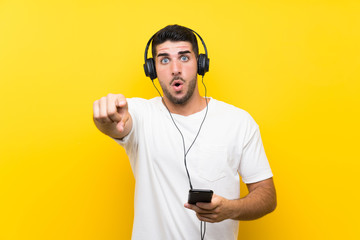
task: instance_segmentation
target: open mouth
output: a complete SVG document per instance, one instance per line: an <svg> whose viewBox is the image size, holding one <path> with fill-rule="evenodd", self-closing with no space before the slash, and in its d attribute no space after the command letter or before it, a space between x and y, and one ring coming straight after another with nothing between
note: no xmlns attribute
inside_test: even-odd
<svg viewBox="0 0 360 240"><path fill-rule="evenodd" d="M173 84L171 84L175 91L181 91L184 83L182 80L175 80L171 83Z"/></svg>

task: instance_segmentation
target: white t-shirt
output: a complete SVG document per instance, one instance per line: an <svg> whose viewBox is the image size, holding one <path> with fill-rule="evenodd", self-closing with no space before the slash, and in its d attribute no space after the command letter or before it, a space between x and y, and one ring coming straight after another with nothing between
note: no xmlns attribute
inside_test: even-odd
<svg viewBox="0 0 360 240"><path fill-rule="evenodd" d="M151 239L173 239L200 240L200 222L193 211L184 207L188 197L189 185L184 163L184 151L182 138L171 119L169 113L159 97L148 100L137 98L127 99L130 113L133 120L133 126L128 136L121 140L115 140L126 149L136 181L134 207L135 206L132 239L136 240ZM252 183L271 178L272 174L263 146L258 126L249 114L245 111L223 102L211 99L208 106L208 113L198 138L187 155L187 165L191 180L194 189L211 189L216 194L229 199L238 199L240 195L239 173L245 183ZM186 150L190 147L197 133L204 116L206 109L188 116L172 114L175 121L184 136ZM238 229L238 221L230 220L225 220L219 223L207 223L205 239L224 240L237 239Z"/></svg>

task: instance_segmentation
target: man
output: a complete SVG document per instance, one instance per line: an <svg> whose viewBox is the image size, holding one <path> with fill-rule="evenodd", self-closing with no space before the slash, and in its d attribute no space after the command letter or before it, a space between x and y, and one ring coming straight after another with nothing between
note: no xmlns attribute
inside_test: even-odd
<svg viewBox="0 0 360 240"><path fill-rule="evenodd" d="M135 192L135 207L132 239L200 239L200 221L209 222L206 229L206 239L237 239L238 221L256 219L273 211L276 206L276 195L271 172L263 147L258 126L248 113L233 106L211 98L204 98L199 93L197 80L198 64L198 49L196 37L190 29L176 25L171 25L162 29L153 36L152 49L157 77L165 96L147 100L138 98L126 99L122 94L110 94L94 102L94 123L100 131L113 138L126 149L136 181ZM214 194L210 203L199 202L195 204L187 204L189 181L196 188L213 190ZM247 186L250 194L240 199L239 173Z"/></svg>

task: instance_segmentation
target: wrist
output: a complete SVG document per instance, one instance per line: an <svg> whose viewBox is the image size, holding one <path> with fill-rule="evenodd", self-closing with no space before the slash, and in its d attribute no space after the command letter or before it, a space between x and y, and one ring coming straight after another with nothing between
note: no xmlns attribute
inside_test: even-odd
<svg viewBox="0 0 360 240"><path fill-rule="evenodd" d="M241 208L242 200L240 199L235 199L233 200L227 200L229 201L228 205L229 213L229 219L235 220L239 220L239 216L241 216Z"/></svg>

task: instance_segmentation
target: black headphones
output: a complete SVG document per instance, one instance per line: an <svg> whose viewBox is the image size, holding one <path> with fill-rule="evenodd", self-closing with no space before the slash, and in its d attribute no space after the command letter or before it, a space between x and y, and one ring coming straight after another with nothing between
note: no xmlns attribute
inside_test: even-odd
<svg viewBox="0 0 360 240"><path fill-rule="evenodd" d="M209 69L209 60L206 46L203 40L199 34L193 30L188 28L191 31L197 35L201 41L203 45L205 52L205 54L199 54L198 59L198 74L202 76L204 76L207 71L208 73ZM145 53L145 58L144 69L146 76L150 77L151 81L152 80L158 77L157 76L155 65L155 62L153 58L147 58L147 55L150 44L156 34L154 34L149 40L146 46Z"/></svg>

